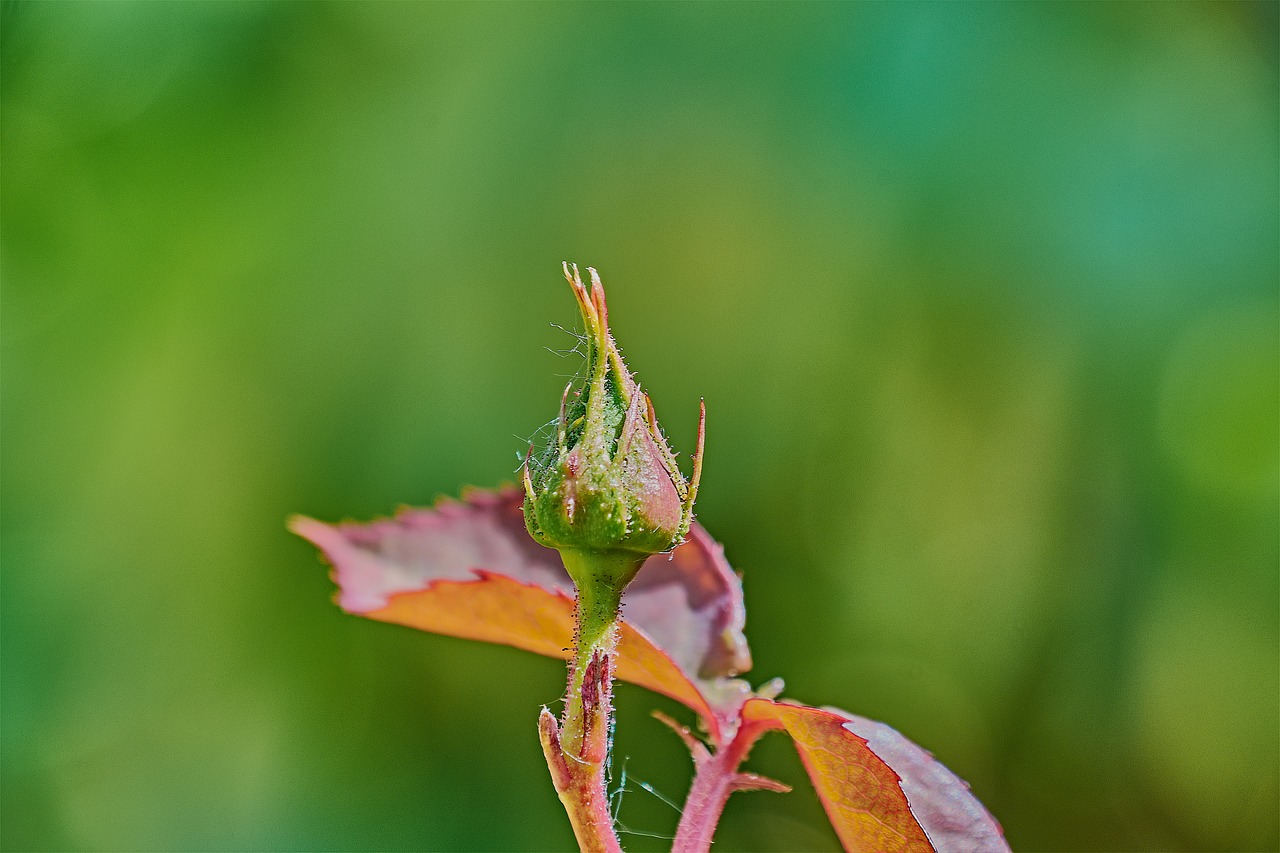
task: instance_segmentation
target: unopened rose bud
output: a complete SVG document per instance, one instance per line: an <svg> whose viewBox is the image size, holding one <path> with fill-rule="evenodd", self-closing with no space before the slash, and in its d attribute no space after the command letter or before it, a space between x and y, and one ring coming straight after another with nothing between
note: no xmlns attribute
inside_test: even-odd
<svg viewBox="0 0 1280 853"><path fill-rule="evenodd" d="M596 270L588 268L590 288L583 284L577 268L565 264L565 274L577 299L586 328L585 381L575 393L571 383L562 398L555 439L525 462L524 475L526 524L535 541L563 551L617 552L624 563L669 550L681 542L689 530L700 475L705 427L705 406L701 414L691 482L685 480L657 423L652 403L631 376L610 333L604 290Z"/></svg>

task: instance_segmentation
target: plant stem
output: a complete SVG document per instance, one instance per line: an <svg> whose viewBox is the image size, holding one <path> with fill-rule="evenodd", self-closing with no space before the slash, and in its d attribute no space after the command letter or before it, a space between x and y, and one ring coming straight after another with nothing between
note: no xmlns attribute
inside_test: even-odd
<svg viewBox="0 0 1280 853"><path fill-rule="evenodd" d="M768 730L768 726L755 723L743 722L732 740L711 755L698 751L694 752L697 771L686 800L672 849L673 853L707 853L710 849L714 832L729 796L734 791L757 789L784 791L790 789L780 783L750 774L738 773L738 769L757 740Z"/></svg>
<svg viewBox="0 0 1280 853"><path fill-rule="evenodd" d="M645 557L624 552L604 552L566 549L561 551L562 559L577 588L575 652L570 664L565 709L559 725L545 708L539 722L542 743L556 790L567 812L581 850L585 853L621 853L608 803L606 775L611 739L613 674L616 668L619 608L622 591L638 571Z"/></svg>

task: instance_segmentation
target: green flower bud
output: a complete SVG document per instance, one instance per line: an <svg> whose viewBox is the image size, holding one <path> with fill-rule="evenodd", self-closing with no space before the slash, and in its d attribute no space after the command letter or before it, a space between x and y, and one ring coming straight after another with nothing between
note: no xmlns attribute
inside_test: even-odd
<svg viewBox="0 0 1280 853"><path fill-rule="evenodd" d="M688 532L700 476L705 428L705 405L701 413L691 482L685 480L657 423L652 403L628 371L610 332L604 290L596 270L589 268L591 287L584 286L577 267L564 264L564 271L579 305L586 328L585 377L576 392L571 382L562 397L555 439L535 455L532 449L524 467L524 513L528 530L537 542L563 551L618 552L619 563L641 562L646 555L668 551L680 543Z"/></svg>

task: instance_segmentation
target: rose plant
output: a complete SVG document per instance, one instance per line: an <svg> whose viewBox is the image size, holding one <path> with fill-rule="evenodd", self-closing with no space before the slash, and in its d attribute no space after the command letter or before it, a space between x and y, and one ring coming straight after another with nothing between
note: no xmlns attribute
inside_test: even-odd
<svg viewBox="0 0 1280 853"><path fill-rule="evenodd" d="M740 675L751 668L741 583L713 538L693 519L706 432L703 406L690 476L686 479L656 419L653 404L628 370L610 331L604 289L594 268L585 284L577 268L563 267L585 324L583 378L564 389L552 439L525 456L521 487L465 491L460 501L442 500L431 509L403 509L393 518L364 523L329 524L295 515L289 528L318 547L333 569L340 607L350 613L442 634L504 644L569 661L564 709L558 720L544 705L537 727L551 777L582 851L621 851L606 788L613 719L612 688L616 677L682 702L698 716L698 731L659 714L691 750L695 771L672 847L675 853L708 851L726 800L737 790L790 791L780 782L741 769L758 738L775 729L790 735L842 845L849 851L1008 851L1000 826L956 775L889 726L842 711L778 699L782 682L776 678L754 689Z"/></svg>

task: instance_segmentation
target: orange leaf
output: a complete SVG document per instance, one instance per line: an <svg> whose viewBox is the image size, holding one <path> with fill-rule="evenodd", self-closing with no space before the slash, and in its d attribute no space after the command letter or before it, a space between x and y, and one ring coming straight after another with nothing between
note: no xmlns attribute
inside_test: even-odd
<svg viewBox="0 0 1280 853"><path fill-rule="evenodd" d="M789 733L845 850L869 853L917 853L961 851L968 853L1006 853L1009 849L998 823L969 791L968 786L928 753L888 726L834 709L822 709L756 698L743 705L743 719L764 724Z"/></svg>
<svg viewBox="0 0 1280 853"><path fill-rule="evenodd" d="M574 624L572 599L562 593L556 593L491 572L478 572L477 581L438 581L421 590L393 595L387 606L362 614L372 619L404 625L429 632L506 645L553 657L568 658L572 650ZM673 698L709 718L716 717L699 690L665 653L638 629L624 621L619 640L618 677Z"/></svg>

